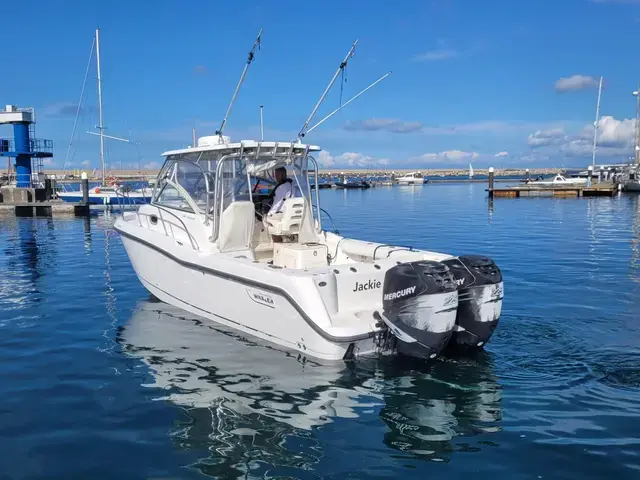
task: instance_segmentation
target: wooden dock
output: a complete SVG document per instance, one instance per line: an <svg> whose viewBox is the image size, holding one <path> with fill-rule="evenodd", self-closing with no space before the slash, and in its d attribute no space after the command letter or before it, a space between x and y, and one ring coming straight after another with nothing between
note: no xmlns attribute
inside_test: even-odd
<svg viewBox="0 0 640 480"><path fill-rule="evenodd" d="M533 197L560 197L564 198L579 197L605 196L610 197L615 196L619 190L618 184L611 182L604 182L594 184L589 187L580 185L580 186L565 185L561 186L550 186L530 185L510 186L502 188L491 188L487 189L490 198L506 198Z"/></svg>

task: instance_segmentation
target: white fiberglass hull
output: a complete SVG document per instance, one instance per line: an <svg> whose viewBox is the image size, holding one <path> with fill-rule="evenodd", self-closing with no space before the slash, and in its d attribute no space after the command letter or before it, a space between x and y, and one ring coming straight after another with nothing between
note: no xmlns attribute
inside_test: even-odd
<svg viewBox="0 0 640 480"><path fill-rule="evenodd" d="M151 229L136 222L136 214L127 214L115 224L138 278L148 291L164 302L310 357L326 360L334 360L382 353L378 337L385 324L379 315L383 310L382 285L388 270L396 266L401 255L410 255L414 261L422 258L443 259L454 258L449 255L427 252L401 250L399 256L368 263L354 263L314 269L284 269L253 261L240 254L207 253L193 248L185 234L172 237L164 234L159 222ZM424 345L434 339L436 347L448 341L456 325L457 294L455 290L431 294L421 300L419 310L428 326L421 326L417 340ZM428 358L433 358L440 351L437 347L429 352Z"/></svg>
<svg viewBox="0 0 640 480"><path fill-rule="evenodd" d="M369 322L361 322L358 328L336 334L322 330L291 297L287 290L264 283L254 281L249 277L237 277L201 262L197 255L191 259L186 259L178 252L174 255L168 251L171 247L167 245L152 245L141 242L139 238L130 237L120 230L123 243L138 277L147 290L160 300L229 327L236 329L286 348L320 359L331 360L341 360L352 342L359 355L365 355L375 352L374 334L377 330L373 316ZM313 311L323 307L309 300L308 310ZM189 253L194 251L184 246L177 248ZM167 237L168 242L175 242Z"/></svg>
<svg viewBox="0 0 640 480"><path fill-rule="evenodd" d="M147 193L137 192L130 192L121 194L117 194L113 191L96 193L91 188L88 198L90 205L106 205L117 206L122 205L126 206L131 205L140 205L149 203L151 200L151 190ZM72 191L70 192L57 192L57 197L65 202L76 203L83 201L83 191Z"/></svg>
<svg viewBox="0 0 640 480"><path fill-rule="evenodd" d="M585 186L587 183L587 179L576 178L574 179L568 179L565 181L552 181L554 180L546 181L542 180L538 181L532 181L527 183L527 185L548 186Z"/></svg>
<svg viewBox="0 0 640 480"><path fill-rule="evenodd" d="M324 232L317 249L335 252L335 263L301 268L289 268L255 260L252 251L244 250L222 253L209 241L210 229L197 215L145 205L136 213L122 215L115 224L139 280L149 292L162 301L218 323L311 358L330 361L393 353L424 359L433 359L446 348L458 327L470 324L474 335L488 330L481 325L497 324L502 298L501 276L493 278L500 286L487 301L499 305L489 312L476 308L462 319L458 305L458 293L467 298L465 281L456 277L461 273L496 267L490 259L478 259L390 246L344 238Z"/></svg>
<svg viewBox="0 0 640 480"><path fill-rule="evenodd" d="M414 186L412 185L419 186L424 185L427 183L422 179L418 178L410 179L402 179L402 178L396 180L397 184L401 186L410 186L408 185Z"/></svg>

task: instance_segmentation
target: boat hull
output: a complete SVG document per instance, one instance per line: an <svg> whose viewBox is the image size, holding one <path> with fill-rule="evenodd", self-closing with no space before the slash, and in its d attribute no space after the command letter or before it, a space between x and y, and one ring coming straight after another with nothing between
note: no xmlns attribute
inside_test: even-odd
<svg viewBox="0 0 640 480"><path fill-rule="evenodd" d="M359 334L339 337L326 334L311 319L306 318L300 306L287 297L286 291L245 278L240 278L181 259L164 248L161 244L153 245L126 233L116 227L139 280L149 292L162 301L226 326L270 342L286 350L296 351L301 355L329 361L343 360L347 354L359 356L375 355L377 351L374 326Z"/></svg>
<svg viewBox="0 0 640 480"><path fill-rule="evenodd" d="M97 193L92 193L88 196L89 204L92 205L141 205L150 203L151 199L151 195L146 195L134 193L130 193L125 196L106 193L104 194ZM67 203L79 203L83 201L82 192L58 192L57 197Z"/></svg>
<svg viewBox="0 0 640 480"><path fill-rule="evenodd" d="M413 180L405 180L399 179L395 182L400 186L418 186L425 185L429 182L426 180L417 179Z"/></svg>
<svg viewBox="0 0 640 480"><path fill-rule="evenodd" d="M624 190L630 192L640 192L640 182L636 181L626 181L624 185Z"/></svg>

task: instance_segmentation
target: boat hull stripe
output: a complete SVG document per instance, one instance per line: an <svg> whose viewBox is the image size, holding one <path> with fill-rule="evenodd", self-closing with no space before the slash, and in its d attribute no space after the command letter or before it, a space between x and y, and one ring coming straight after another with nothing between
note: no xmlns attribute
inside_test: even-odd
<svg viewBox="0 0 640 480"><path fill-rule="evenodd" d="M248 286L265 290L278 295L287 300L291 305L313 330L326 340L335 343L347 343L374 337L375 331L353 336L345 337L337 337L330 334L323 330L307 315L299 304L282 288L237 276L232 274L192 263L181 259L163 249L144 240L136 237L114 226L114 229L121 235L154 250L177 263L187 268L228 280Z"/></svg>

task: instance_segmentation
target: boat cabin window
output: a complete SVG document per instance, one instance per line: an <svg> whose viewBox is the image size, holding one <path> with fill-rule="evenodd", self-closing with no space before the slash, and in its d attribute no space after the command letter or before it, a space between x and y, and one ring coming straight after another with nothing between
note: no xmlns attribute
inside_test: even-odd
<svg viewBox="0 0 640 480"><path fill-rule="evenodd" d="M154 201L167 207L194 212L193 203L199 211L205 211L208 197L212 200L214 173L203 171L201 166L190 161L173 157L169 157L162 168L158 180Z"/></svg>
<svg viewBox="0 0 640 480"><path fill-rule="evenodd" d="M159 204L163 206L184 211L191 213L195 213L193 209L185 197L180 193L176 187L167 183L164 185L156 199L155 203Z"/></svg>

